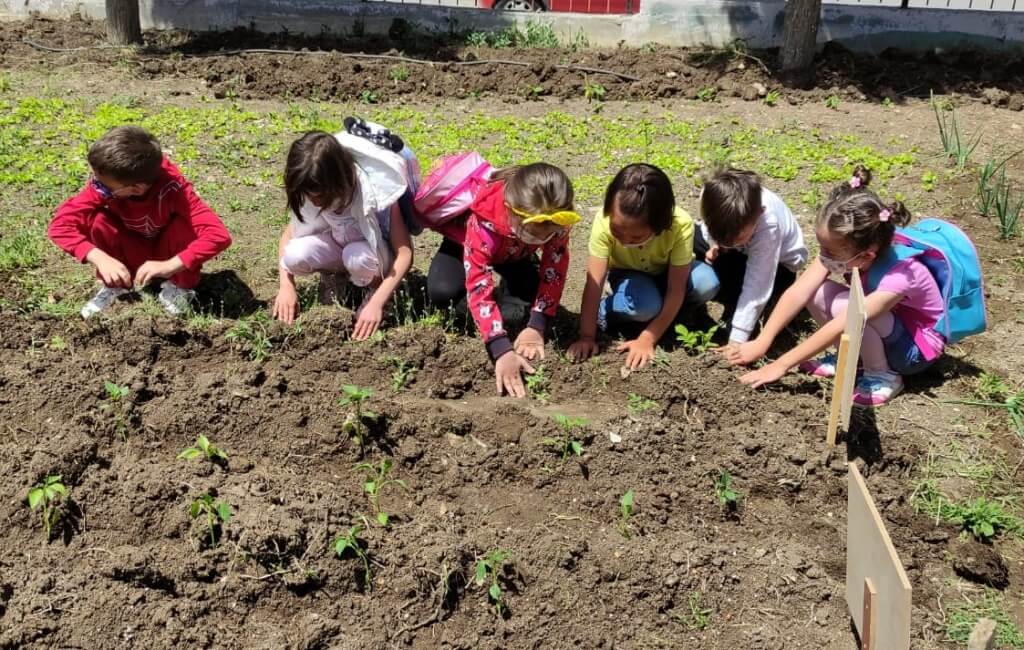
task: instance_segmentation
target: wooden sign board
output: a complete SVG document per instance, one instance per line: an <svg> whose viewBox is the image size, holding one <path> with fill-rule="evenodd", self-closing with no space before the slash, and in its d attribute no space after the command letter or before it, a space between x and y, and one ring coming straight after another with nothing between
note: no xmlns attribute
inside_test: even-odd
<svg viewBox="0 0 1024 650"><path fill-rule="evenodd" d="M865 299L859 273L852 273L851 284L846 314L846 324L838 346L836 369L827 433L827 444L835 445L839 425L848 430L851 416L853 395L860 352L866 320Z"/></svg>
<svg viewBox="0 0 1024 650"><path fill-rule="evenodd" d="M847 564L846 587L846 599L850 613L862 642L862 650L907 650L910 645L910 625L912 588L861 474L854 463L848 463Z"/></svg>

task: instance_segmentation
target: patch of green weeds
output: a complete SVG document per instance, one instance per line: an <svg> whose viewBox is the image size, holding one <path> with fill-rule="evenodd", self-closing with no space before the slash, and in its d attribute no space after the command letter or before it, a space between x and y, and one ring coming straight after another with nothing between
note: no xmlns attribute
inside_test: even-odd
<svg viewBox="0 0 1024 650"><path fill-rule="evenodd" d="M561 454L561 462L565 462L570 455L581 456L583 451L583 443L574 438L575 431L588 425L590 421L580 418L569 417L562 414L553 414L552 419L560 426L561 434L559 438L543 438L542 443L556 449Z"/></svg>
<svg viewBox="0 0 1024 650"><path fill-rule="evenodd" d="M500 550L492 550L476 560L474 581L479 587L489 582L488 593L490 601L494 604L496 613L501 617L504 607L503 592L499 580L506 564L512 561L512 556L508 551Z"/></svg>
<svg viewBox="0 0 1024 650"><path fill-rule="evenodd" d="M955 162L958 171L963 171L969 158L980 142L982 134L978 134L972 139L968 139L962 131L958 122L955 108L950 104L948 109L938 103L932 93L931 101L939 132L940 140L945 156Z"/></svg>
<svg viewBox="0 0 1024 650"><path fill-rule="evenodd" d="M606 94L606 90L604 86L595 82L586 81L584 85L584 96L590 103L595 101L600 102L604 100Z"/></svg>
<svg viewBox="0 0 1024 650"><path fill-rule="evenodd" d="M404 359L396 356L389 356L388 361L394 369L391 374L391 383L392 389L396 392L403 391L415 377L417 369Z"/></svg>
<svg viewBox="0 0 1024 650"><path fill-rule="evenodd" d="M550 24L537 21L528 21L521 30L517 25L511 25L503 30L490 32L473 32L467 35L466 40L467 44L477 47L489 47L497 49L512 48L530 48L547 49L560 48L562 44L558 35ZM586 37L578 33L567 42L568 47L579 47L581 43L586 42Z"/></svg>
<svg viewBox="0 0 1024 650"><path fill-rule="evenodd" d="M921 179L923 189L929 192L933 191L938 180L938 176L932 171L928 170L923 173Z"/></svg>
<svg viewBox="0 0 1024 650"><path fill-rule="evenodd" d="M1003 648L1024 649L1024 633L1017 627L1012 611L1012 605L1006 602L1001 594L994 590L986 589L979 600L967 601L953 605L948 610L946 621L946 639L961 644L966 644L978 621L984 617L996 622L995 647Z"/></svg>
<svg viewBox="0 0 1024 650"><path fill-rule="evenodd" d="M881 105L886 108L890 108L894 106L894 104L893 100L889 97L886 97L882 99Z"/></svg>
<svg viewBox="0 0 1024 650"><path fill-rule="evenodd" d="M360 92L359 97L359 101L364 104L377 104L379 101L379 96L374 92L368 89L367 89Z"/></svg>
<svg viewBox="0 0 1024 650"><path fill-rule="evenodd" d="M697 99L703 102L713 102L717 99L718 89L714 86L708 86L701 89L697 92Z"/></svg>
<svg viewBox="0 0 1024 650"><path fill-rule="evenodd" d="M918 483L912 495L911 501L915 509L939 521L945 521L961 527L979 540L984 541L992 539L1005 532L1020 536L1024 531L1024 525L1019 518L1008 509L1010 502L1009 498L995 500L984 497L978 497L968 502L958 503L946 498L931 480L925 480Z"/></svg>
<svg viewBox="0 0 1024 650"><path fill-rule="evenodd" d="M32 511L39 510L47 542L51 538L53 529L60 521L64 515L68 497L68 492L62 481L62 475L48 475L42 482L29 489L27 499L28 505Z"/></svg>
<svg viewBox="0 0 1024 650"><path fill-rule="evenodd" d="M764 104L770 107L773 107L777 105L782 95L777 91L772 90L768 92L762 100Z"/></svg>
<svg viewBox="0 0 1024 650"><path fill-rule="evenodd" d="M648 398L638 394L630 393L627 398L627 406L628 410L631 414L636 415L649 410L659 408L660 406L657 401Z"/></svg>
<svg viewBox="0 0 1024 650"><path fill-rule="evenodd" d="M208 491L193 500L189 508L189 515L191 519L203 518L209 533L210 547L215 547L222 536L223 528L230 522L232 515L231 507L227 502L216 500Z"/></svg>
<svg viewBox="0 0 1024 650"><path fill-rule="evenodd" d="M1012 430L1024 443L1024 390L1010 394L1008 390L1001 401L973 400L946 400L945 403L1001 409L1005 411L1009 419Z"/></svg>
<svg viewBox="0 0 1024 650"><path fill-rule="evenodd" d="M825 101L824 103L826 107L832 110L838 110L840 105L840 98L836 95L830 95Z"/></svg>
<svg viewBox="0 0 1024 650"><path fill-rule="evenodd" d="M410 74L408 67L404 65L397 65L389 68L388 73L388 78L395 82L404 82L409 78Z"/></svg>
<svg viewBox="0 0 1024 650"><path fill-rule="evenodd" d="M976 378L973 391L978 400L993 401L997 400L1002 401L1008 396L1011 390L1010 387L1002 377L996 374L984 371Z"/></svg>
<svg viewBox="0 0 1024 650"><path fill-rule="evenodd" d="M703 606L703 595L699 592L691 592L688 597L687 604L688 611L673 614L672 617L685 625L691 630L700 631L707 628L712 610Z"/></svg>
<svg viewBox="0 0 1024 650"><path fill-rule="evenodd" d="M717 346L711 340L719 326L714 326L706 331L692 331L682 324L677 324L675 327L676 339L688 353L700 355Z"/></svg>
<svg viewBox="0 0 1024 650"><path fill-rule="evenodd" d="M389 514L381 509L379 499L384 489L394 484L407 492L409 488L404 480L391 478L390 474L393 466L391 459L383 459L377 464L365 463L356 464L355 469L363 472L365 476L363 487L364 491L368 496L376 513L376 519L381 526L388 526L390 519Z"/></svg>
<svg viewBox="0 0 1024 650"><path fill-rule="evenodd" d="M249 316L241 318L226 332L225 337L246 352L251 360L260 363L269 358L273 345L269 336L269 317L261 310Z"/></svg>
<svg viewBox="0 0 1024 650"><path fill-rule="evenodd" d="M525 382L527 391L532 398L543 404L547 404L550 397L549 389L551 380L547 377L544 364L540 364L535 367L535 373L525 375Z"/></svg>

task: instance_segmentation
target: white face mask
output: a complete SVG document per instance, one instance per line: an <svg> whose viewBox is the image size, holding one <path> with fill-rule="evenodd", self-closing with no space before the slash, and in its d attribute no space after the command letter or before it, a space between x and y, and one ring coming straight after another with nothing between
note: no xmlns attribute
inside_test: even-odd
<svg viewBox="0 0 1024 650"><path fill-rule="evenodd" d="M519 228L516 232L516 235L519 240L528 245L540 246L546 244L559 233L557 231L550 233L547 237L543 238L537 237L531 234L523 228Z"/></svg>
<svg viewBox="0 0 1024 650"><path fill-rule="evenodd" d="M841 261L827 256L823 254L819 254L819 258L822 264L831 274L844 275L849 271L849 264L855 260L860 254L854 256L845 261Z"/></svg>
<svg viewBox="0 0 1024 650"><path fill-rule="evenodd" d="M627 244L625 243L619 242L622 247L631 249L643 247L649 243L655 238L654 233L646 239L640 242Z"/></svg>

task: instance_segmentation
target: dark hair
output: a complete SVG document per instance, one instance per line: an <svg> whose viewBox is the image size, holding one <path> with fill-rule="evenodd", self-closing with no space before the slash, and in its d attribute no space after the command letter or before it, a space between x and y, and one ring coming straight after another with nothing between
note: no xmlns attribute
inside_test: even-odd
<svg viewBox="0 0 1024 650"><path fill-rule="evenodd" d="M670 180L662 170L652 165L641 163L634 163L622 168L613 179L606 190L604 201L604 214L609 217L616 206L619 213L628 218L642 220L658 235L671 227L674 218L675 200Z"/></svg>
<svg viewBox="0 0 1024 650"><path fill-rule="evenodd" d="M353 157L332 134L321 131L309 131L293 142L288 153L284 176L284 184L288 206L297 219L302 222L301 207L310 194L319 195L322 209L342 209L351 203L358 183Z"/></svg>
<svg viewBox="0 0 1024 650"><path fill-rule="evenodd" d="M871 171L859 164L855 169L851 179L834 189L818 215L817 225L826 227L829 232L839 236L859 252L867 251L872 245L877 245L880 251L890 245L896 228L909 222L912 216L902 202L897 201L887 206L868 186L872 178ZM890 216L884 220L879 217L886 209Z"/></svg>
<svg viewBox="0 0 1024 650"><path fill-rule="evenodd" d="M159 141L146 130L136 126L119 126L109 130L88 149L88 161L94 172L111 177L126 184L153 183L158 176L162 165L163 155Z"/></svg>
<svg viewBox="0 0 1024 650"><path fill-rule="evenodd" d="M734 243L742 231L757 219L762 209L762 190L760 177L755 172L726 168L718 168L705 178L700 203L701 216L712 238L717 242L728 245Z"/></svg>
<svg viewBox="0 0 1024 650"><path fill-rule="evenodd" d="M497 170L491 174L491 181L504 181L504 199L507 204L518 210L531 214L548 214L560 211L570 211L574 209L574 191L570 178L559 168L548 163L539 162L521 166L511 166Z"/></svg>

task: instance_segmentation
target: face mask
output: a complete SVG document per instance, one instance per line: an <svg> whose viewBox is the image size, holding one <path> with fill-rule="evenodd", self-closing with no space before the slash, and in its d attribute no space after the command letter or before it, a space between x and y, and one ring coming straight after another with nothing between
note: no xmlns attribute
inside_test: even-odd
<svg viewBox="0 0 1024 650"><path fill-rule="evenodd" d="M540 238L533 235L524 229L521 228L517 230L516 235L519 240L528 245L540 246L545 244L551 240L558 232L552 232L545 238Z"/></svg>
<svg viewBox="0 0 1024 650"><path fill-rule="evenodd" d="M822 264L831 274L844 275L849 271L849 264L861 255L858 254L845 261L841 261L827 256L820 253L819 258Z"/></svg>
<svg viewBox="0 0 1024 650"><path fill-rule="evenodd" d="M633 249L642 247L648 244L655 238L654 233L646 239L640 242L627 244L625 243L619 242L622 247L626 248Z"/></svg>

